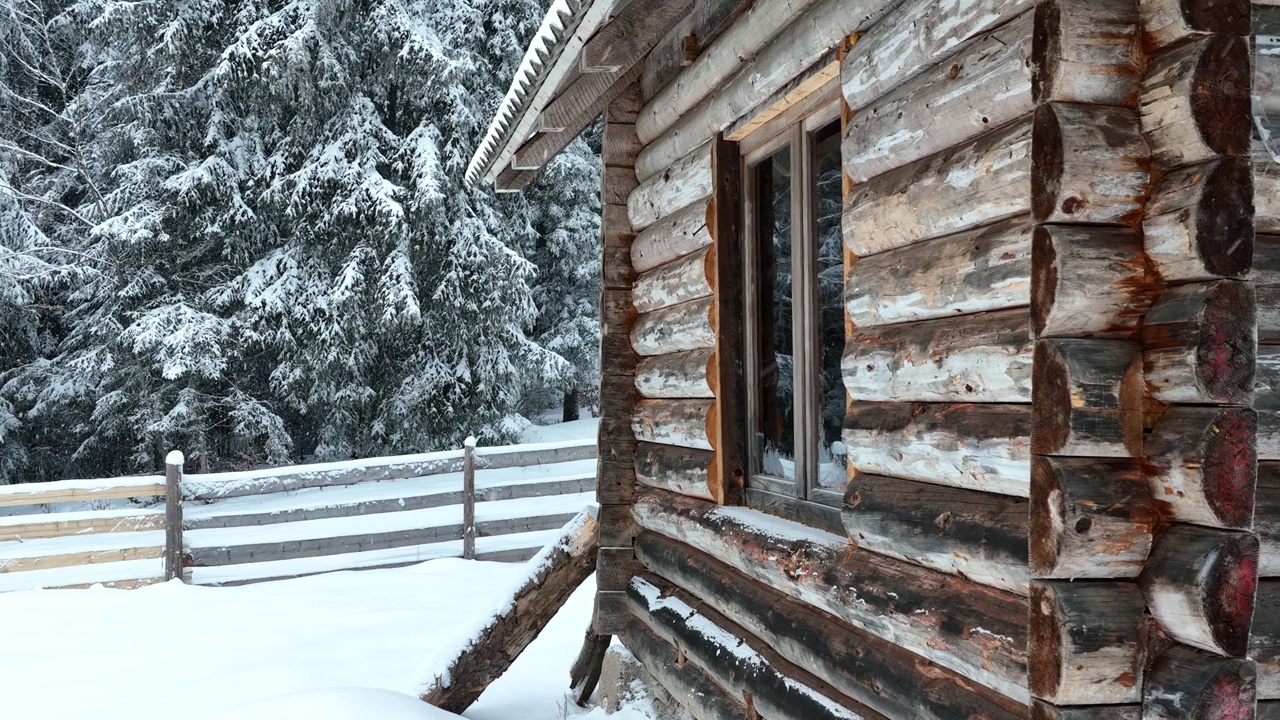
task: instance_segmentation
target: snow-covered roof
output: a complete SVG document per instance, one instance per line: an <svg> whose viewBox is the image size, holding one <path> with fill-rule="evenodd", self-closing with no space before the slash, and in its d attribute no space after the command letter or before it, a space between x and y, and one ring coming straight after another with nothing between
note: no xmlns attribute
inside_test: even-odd
<svg viewBox="0 0 1280 720"><path fill-rule="evenodd" d="M540 28L531 42L504 98L498 108L485 136L472 158L465 177L467 184L472 185L483 179L490 182L500 173L514 152L532 131L538 116L550 101L558 84L571 69L587 39L600 27L615 2L611 0L553 0Z"/></svg>

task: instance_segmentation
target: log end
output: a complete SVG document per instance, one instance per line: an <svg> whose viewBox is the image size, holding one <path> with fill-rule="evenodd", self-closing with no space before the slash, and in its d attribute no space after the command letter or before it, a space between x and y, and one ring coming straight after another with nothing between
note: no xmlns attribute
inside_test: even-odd
<svg viewBox="0 0 1280 720"><path fill-rule="evenodd" d="M1207 430L1205 441L1206 451L1202 466L1205 490L1210 508L1226 528L1251 528L1254 514L1257 476L1256 469L1256 415L1252 410L1240 408L1223 409Z"/></svg>
<svg viewBox="0 0 1280 720"><path fill-rule="evenodd" d="M1034 217L1039 223L1054 216L1058 209L1060 191L1065 164L1063 135L1061 126L1051 104L1044 104L1035 111L1033 122L1034 151L1035 156L1031 171L1032 208ZM1079 211L1083 202L1080 198L1072 197L1062 200L1062 212L1071 216Z"/></svg>
<svg viewBox="0 0 1280 720"><path fill-rule="evenodd" d="M1206 272L1216 277L1231 278L1245 278L1252 268L1254 252L1254 194L1253 175L1249 162L1243 159L1232 158L1220 162L1211 170L1197 208L1195 233L1197 252L1203 263Z"/></svg>
<svg viewBox="0 0 1280 720"><path fill-rule="evenodd" d="M1060 283L1060 274L1056 247L1049 229L1039 225L1034 231L1032 255L1031 316L1032 331L1035 337L1043 337L1054 307L1058 300L1058 290Z"/></svg>
<svg viewBox="0 0 1280 720"><path fill-rule="evenodd" d="M1228 35L1214 35L1208 41L1208 46L1199 59L1193 82L1191 102L1192 114L1206 146L1219 154L1234 157L1245 157L1249 156L1251 141L1252 93L1252 65L1248 39L1243 37ZM1250 9L1245 9L1243 13L1245 30L1241 35L1248 35L1251 20ZM1202 2L1194 4L1213 8L1204 15L1221 13L1217 3Z"/></svg>
<svg viewBox="0 0 1280 720"><path fill-rule="evenodd" d="M1253 535L1240 534L1222 544L1204 593L1205 614L1218 646L1232 656L1243 656L1247 650L1256 595L1259 555L1258 539Z"/></svg>
<svg viewBox="0 0 1280 720"><path fill-rule="evenodd" d="M1256 304L1252 288L1243 282L1217 282L1205 308L1204 321L1200 327L1200 337L1196 350L1198 365L1207 397L1214 402L1229 403L1240 402L1251 397L1254 383L1256 350Z"/></svg>

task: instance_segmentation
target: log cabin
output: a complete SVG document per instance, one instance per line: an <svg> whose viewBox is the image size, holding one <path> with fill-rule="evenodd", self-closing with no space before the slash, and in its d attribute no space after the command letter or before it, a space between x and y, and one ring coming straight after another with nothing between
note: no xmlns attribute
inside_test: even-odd
<svg viewBox="0 0 1280 720"><path fill-rule="evenodd" d="M600 520L594 631L617 637L692 718L1087 720L1280 717L1280 164L1280 0L556 0L468 168L468 182L517 193L573 138L602 117Z"/></svg>

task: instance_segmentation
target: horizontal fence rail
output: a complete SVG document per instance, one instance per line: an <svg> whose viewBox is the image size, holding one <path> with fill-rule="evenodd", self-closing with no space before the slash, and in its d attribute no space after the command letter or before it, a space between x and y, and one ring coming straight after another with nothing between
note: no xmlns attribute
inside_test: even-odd
<svg viewBox="0 0 1280 720"><path fill-rule="evenodd" d="M97 583L118 587L134 587L176 577L195 584L222 585L292 577L336 570L396 567L444 556L521 562L536 553L577 512L594 500L597 450L594 438L574 441L463 449L421 454L224 473L182 474L182 453L170 453L168 475L80 480L0 487L0 591L44 587L84 587ZM3 514L8 508L21 508L21 514Z"/></svg>

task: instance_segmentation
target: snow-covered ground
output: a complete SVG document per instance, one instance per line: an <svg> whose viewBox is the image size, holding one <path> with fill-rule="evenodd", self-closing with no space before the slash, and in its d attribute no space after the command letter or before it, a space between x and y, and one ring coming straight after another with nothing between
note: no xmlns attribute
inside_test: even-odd
<svg viewBox="0 0 1280 720"><path fill-rule="evenodd" d="M132 590L105 589L28 591L0 594L0 690L6 720L54 720L90 717L101 720L268 720L436 719L445 716L409 700L439 664L438 656L457 646L465 632L503 603L505 591L527 571L522 565L445 558L397 569L344 572L237 587L213 588L169 583ZM600 720L603 710L582 711L567 698L568 672L590 619L593 579L580 587L546 630L464 716L473 720ZM615 720L645 720L645 715L631 709L611 716Z"/></svg>

